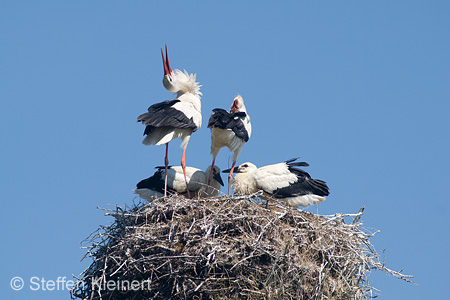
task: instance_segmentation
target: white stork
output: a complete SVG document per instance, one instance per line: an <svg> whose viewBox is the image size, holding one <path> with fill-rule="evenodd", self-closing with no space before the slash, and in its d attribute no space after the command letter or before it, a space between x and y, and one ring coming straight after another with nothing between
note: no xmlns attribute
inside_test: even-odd
<svg viewBox="0 0 450 300"><path fill-rule="evenodd" d="M220 169L216 166L209 166L205 172L199 169L192 167L186 167L186 176L189 184L190 194L189 198L199 196L213 197L218 195L220 191L220 187L224 185L220 173ZM150 177L139 182L134 192L142 198L150 201L156 198L162 197L165 189L165 176L164 171L165 167L156 167L158 170ZM172 193L187 194L186 183L185 183L183 170L181 166L170 166L167 171L168 183L168 191ZM208 187L207 183L207 177L212 169L213 179Z"/></svg>
<svg viewBox="0 0 450 300"><path fill-rule="evenodd" d="M144 133L145 137L142 143L145 145L166 145L165 160L165 185L164 189L167 190L168 147L168 143L175 138L182 138L181 146L183 149L181 164L186 184L187 184L185 158L187 145L189 141L191 134L200 128L202 119L201 113L200 86L196 79L196 74L189 74L185 71L176 70L172 71L170 67L166 45L166 58L164 59L163 48L161 51L164 69L163 85L168 91L176 93L176 99L162 102L154 104L148 108L148 112L140 115L137 120L146 126ZM164 191L165 197L168 193Z"/></svg>
<svg viewBox="0 0 450 300"><path fill-rule="evenodd" d="M229 113L223 109L214 109L209 119L208 126L211 130L211 153L213 157L212 165L214 166L216 157L222 147L228 147L230 151L234 152L233 157L233 161L228 178L228 195L230 195L231 183L233 171L238 157L243 148L244 144L248 141L251 135L251 128L250 117L248 114L242 97L238 94L234 99ZM210 174L209 179L210 181L212 174Z"/></svg>
<svg viewBox="0 0 450 300"><path fill-rule="evenodd" d="M325 200L325 196L329 196L329 189L324 181L311 178L309 174L305 171L294 167L303 166L303 167L310 166L305 162L295 162L298 158L294 158L285 162L266 166L258 168L253 164L248 162L240 165L234 169L235 175L233 181L233 189L235 194L247 194L254 193L260 190L264 192L262 199L268 200L273 198L284 200L287 205L295 207L300 206L306 207L312 204L317 204ZM226 173L232 171L229 169L222 171Z"/></svg>

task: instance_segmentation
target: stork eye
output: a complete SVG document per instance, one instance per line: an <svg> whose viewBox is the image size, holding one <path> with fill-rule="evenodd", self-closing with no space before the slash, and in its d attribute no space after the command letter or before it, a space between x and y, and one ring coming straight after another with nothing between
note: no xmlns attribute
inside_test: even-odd
<svg viewBox="0 0 450 300"><path fill-rule="evenodd" d="M245 164L241 167L247 168L248 166L249 165Z"/></svg>

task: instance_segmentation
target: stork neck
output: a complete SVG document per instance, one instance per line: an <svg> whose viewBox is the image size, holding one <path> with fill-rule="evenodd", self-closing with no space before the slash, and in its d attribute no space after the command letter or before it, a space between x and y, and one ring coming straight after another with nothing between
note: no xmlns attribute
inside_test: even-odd
<svg viewBox="0 0 450 300"><path fill-rule="evenodd" d="M200 95L199 94L194 92L189 92L183 91L179 90L181 91L176 92L177 96L177 98L181 98L180 97L185 95L188 96L195 97L199 99L200 99Z"/></svg>
<svg viewBox="0 0 450 300"><path fill-rule="evenodd" d="M181 101L188 102L189 102L199 111L201 110L201 106L200 95L199 95L195 93L185 92L187 93L179 93L178 91L177 95L177 99Z"/></svg>

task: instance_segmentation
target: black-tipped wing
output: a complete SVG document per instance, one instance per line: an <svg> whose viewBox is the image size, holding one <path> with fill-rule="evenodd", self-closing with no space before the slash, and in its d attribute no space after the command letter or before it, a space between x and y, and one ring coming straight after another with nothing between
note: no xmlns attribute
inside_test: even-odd
<svg viewBox="0 0 450 300"><path fill-rule="evenodd" d="M152 176L146 179L140 181L137 185L137 189L142 189L147 188L145 189L150 189L157 192L164 193L164 167L161 168L163 169L158 169Z"/></svg>
<svg viewBox="0 0 450 300"><path fill-rule="evenodd" d="M239 138L247 142L249 139L249 135L241 118L245 118L247 113L243 112L231 113L223 109L215 108L209 119L208 126L206 127L210 128L231 129L235 134Z"/></svg>
<svg viewBox="0 0 450 300"><path fill-rule="evenodd" d="M275 198L284 198L288 197L301 196L309 194L313 194L319 196L328 196L329 192L328 188L325 182L321 180L313 179L308 175L308 177L301 175L296 177L299 179L286 187L280 188L274 191L272 194ZM303 172L307 174L304 170Z"/></svg>
<svg viewBox="0 0 450 300"><path fill-rule="evenodd" d="M308 166L307 162L295 162L296 158L279 164L271 165L259 168L254 177L258 188L277 198L283 198L301 196L309 194L313 194L319 196L329 196L329 191L327 186L324 181L311 178L307 172L295 167L302 166Z"/></svg>
<svg viewBox="0 0 450 300"><path fill-rule="evenodd" d="M173 107L175 104L180 102L180 100L169 100L163 102L154 104L148 108L148 112L143 114L138 117L137 121L147 126L144 132L144 135L150 133L154 128L163 127L169 127L178 128L182 129L189 128L196 132L197 127L192 118L188 118L182 111L177 109Z"/></svg>
<svg viewBox="0 0 450 300"><path fill-rule="evenodd" d="M273 193L273 196L277 198L281 198L297 196L301 196L309 194L313 194L319 196L329 196L329 191L328 187L324 181L316 179L312 179L309 174L305 171L294 167L295 166L308 166L308 164L303 162L298 162L296 163L289 163L288 168L291 174L295 174L298 180L294 182L285 187L276 189Z"/></svg>
<svg viewBox="0 0 450 300"><path fill-rule="evenodd" d="M298 166L308 167L309 165L308 163L304 162L294 162L300 157L295 157L297 158L293 158L286 161L284 162L289 166L287 167Z"/></svg>

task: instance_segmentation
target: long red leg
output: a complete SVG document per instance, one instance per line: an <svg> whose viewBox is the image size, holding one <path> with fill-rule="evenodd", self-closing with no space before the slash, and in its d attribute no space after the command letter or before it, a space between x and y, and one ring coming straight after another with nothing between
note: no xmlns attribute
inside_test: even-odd
<svg viewBox="0 0 450 300"><path fill-rule="evenodd" d="M230 195L231 185L233 170L235 167L236 161L233 161L233 162L230 172L228 176L228 195Z"/></svg>
<svg viewBox="0 0 450 300"><path fill-rule="evenodd" d="M213 173L215 162L215 158L214 156L210 171L209 177L207 182L206 193L209 193L210 189L212 190L213 189L210 185L210 183L212 179L213 175L214 171Z"/></svg>
<svg viewBox="0 0 450 300"><path fill-rule="evenodd" d="M211 181L213 176L213 171L215 163L215 158L214 156L212 163L210 172L209 177L207 184L207 185L211 185L210 184Z"/></svg>
<svg viewBox="0 0 450 300"><path fill-rule="evenodd" d="M185 159L186 149L186 145L183 149L182 159L181 164L183 171L185 181L186 185L187 192L188 196L189 199L190 197L190 193L188 184L187 180L185 166L186 168L185 163Z"/></svg>
<svg viewBox="0 0 450 300"><path fill-rule="evenodd" d="M167 182L168 176L167 178L168 163L169 165L168 156L168 143L164 144L166 145L165 162L165 182L164 193L164 197L168 196L167 195Z"/></svg>

